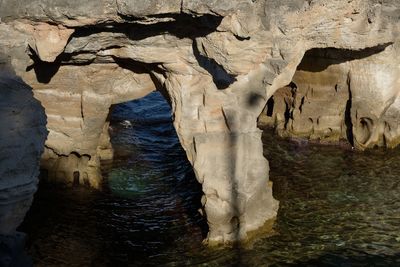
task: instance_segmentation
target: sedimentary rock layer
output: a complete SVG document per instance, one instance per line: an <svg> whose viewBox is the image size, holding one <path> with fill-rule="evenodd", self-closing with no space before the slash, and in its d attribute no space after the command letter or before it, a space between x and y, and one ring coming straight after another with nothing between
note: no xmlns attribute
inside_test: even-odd
<svg viewBox="0 0 400 267"><path fill-rule="evenodd" d="M392 89L390 94L374 94L375 98L382 97L379 101L386 101L398 92L398 58L394 57L399 49L399 19L400 3L396 0L379 1L373 0L311 0L277 1L266 0L202 1L192 0L170 1L157 0L141 1L110 0L94 1L51 1L47 0L21 1L3 0L0 5L0 50L8 54L16 72L34 88L35 96L44 104L49 121L48 125L49 135L42 161L50 179L63 180L69 182L76 180L96 186L100 184L99 157L111 155L106 131L109 108L114 104L138 98L155 89L160 90L172 105L174 124L181 142L203 188L203 203L210 229L208 240L214 242L227 242L246 239L248 232L258 229L268 220L275 218L278 204L273 198L271 185L268 181L268 163L262 154L261 132L257 127L257 119L271 96L279 89L291 83L293 76L305 53L312 49L332 48L355 51L384 46L386 51L372 58L369 64L351 74L351 88L354 106L358 97L383 87ZM388 77L369 84L363 77L384 77L375 74L378 70ZM360 118L361 108L350 116ZM381 65L375 63L382 60L388 63ZM371 108L379 108L379 104L371 104ZM345 65L350 70L352 61ZM368 83L368 90L361 90ZM339 136L343 133L334 128ZM391 116L396 116L394 108Z"/></svg>

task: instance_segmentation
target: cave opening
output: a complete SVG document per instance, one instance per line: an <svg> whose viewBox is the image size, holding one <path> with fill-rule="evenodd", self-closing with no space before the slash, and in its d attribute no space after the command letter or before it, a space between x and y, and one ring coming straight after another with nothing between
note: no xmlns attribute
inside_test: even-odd
<svg viewBox="0 0 400 267"><path fill-rule="evenodd" d="M136 208L128 213L128 217L141 223L129 227L130 231L143 231L148 233L141 238L149 242L159 242L161 246L170 246L175 240L174 236L197 239L199 245L208 232L208 227L204 217L200 214L202 190L200 185L197 181L193 170L180 143L172 122L170 105L159 91L154 91L143 98L114 105L110 110L110 122L109 131L114 155L112 160L102 161L102 172L104 179L104 189L113 195L134 202ZM134 235L131 241L137 243L141 239ZM152 228L157 225L153 231L145 228ZM141 248L146 251L146 244ZM127 215L121 213L121 218Z"/></svg>
<svg viewBox="0 0 400 267"><path fill-rule="evenodd" d="M148 257L155 257L154 261L168 261L177 248L183 255L207 249L201 244L208 232L208 226L205 218L200 212L202 191L184 151L181 146L172 122L170 105L160 92L155 91L144 97L136 100L113 105L107 120L113 154L113 158L101 160L101 170L103 178L101 190L94 190L89 187L78 186L81 178L78 171L74 172L73 187L59 187L49 183L41 184L30 211L20 229L29 234L30 240L28 247L31 254L39 253L30 243L42 245L46 242L47 254L57 255L64 249L76 251L77 255L98 253L105 250L104 256L98 256L98 261L125 264L129 263L146 264ZM66 261L86 265L87 258L72 257ZM54 228L50 225L64 226ZM89 247L85 242L91 242Z"/></svg>
<svg viewBox="0 0 400 267"><path fill-rule="evenodd" d="M291 83L277 90L268 101L258 120L258 126L263 129L271 128L281 137L292 139L302 139L319 143L341 144L363 150L369 145L371 136L376 129L372 126L390 118L377 118L371 109L374 104L370 104L374 99L378 101L386 101L382 95L391 88L381 88L383 82L379 83L379 79L383 80L376 74L367 76L369 70L379 68L386 69L390 66L380 65L383 57L391 52L391 43L359 50L352 50L332 48L315 48L307 51L293 76ZM381 146L388 133L384 133L374 142ZM391 105L386 103L382 105Z"/></svg>
<svg viewBox="0 0 400 267"><path fill-rule="evenodd" d="M269 102L260 116L258 124L263 130L264 156L269 160L270 172L274 196L280 203L274 230L280 234L283 240L272 238L271 243L285 249L290 249L292 255L297 255L307 246L314 255L310 260L297 260L293 257L294 263L302 266L317 265L363 264L370 265L381 261L376 256L365 257L365 253L376 255L383 253L398 258L398 252L390 248L395 243L386 237L395 232L397 227L391 220L399 204L383 200L398 195L398 172L393 162L398 161L400 149L394 145L388 146L385 138L398 135L395 131L385 132L388 124L397 126L399 121L392 116L398 99L389 93L395 88L398 75L394 65L384 64L384 58L391 55L391 46L385 46L356 51L329 48L308 50L292 79L292 84L279 89L272 95L274 106ZM372 248L378 241L382 246L377 250ZM373 109L380 111L377 116ZM386 82L381 77L387 77ZM384 227L385 233L380 232Z"/></svg>

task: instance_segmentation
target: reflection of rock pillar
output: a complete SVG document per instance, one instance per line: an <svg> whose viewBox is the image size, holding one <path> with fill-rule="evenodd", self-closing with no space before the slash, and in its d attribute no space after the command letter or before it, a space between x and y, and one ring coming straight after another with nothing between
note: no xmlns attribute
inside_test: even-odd
<svg viewBox="0 0 400 267"><path fill-rule="evenodd" d="M201 75L193 76L183 75L170 77L165 83L170 95L175 117L174 124L181 142L195 171L197 179L201 183L204 194L202 201L209 225L208 242L213 243L223 243L246 240L249 232L259 229L270 219L275 218L278 205L277 201L273 199L271 185L268 181L268 162L263 156L263 147L261 139L261 132L255 124L259 113L255 113L245 107L241 107L240 98L225 91L220 91L213 87L210 77Z"/></svg>
<svg viewBox="0 0 400 267"><path fill-rule="evenodd" d="M15 266L21 255L19 253L23 252L23 236L16 233L16 229L22 221L31 204L35 192L37 188L39 169L39 160L44 147L44 143L47 135L46 126L46 116L43 108L38 101L34 99L31 89L19 79L7 77L0 75L0 119L1 123L0 136L0 266Z"/></svg>

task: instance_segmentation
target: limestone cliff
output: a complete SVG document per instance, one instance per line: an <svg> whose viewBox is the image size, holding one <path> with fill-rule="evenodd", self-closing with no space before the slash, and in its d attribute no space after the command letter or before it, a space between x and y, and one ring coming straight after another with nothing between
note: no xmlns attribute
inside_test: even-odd
<svg viewBox="0 0 400 267"><path fill-rule="evenodd" d="M259 119L259 126L264 127L275 127L278 134L284 137L298 137L335 142L345 138L354 147L361 150L377 146L396 147L400 142L400 136L399 132L400 118L398 111L400 71L399 66L399 50L393 47L384 45L357 51L334 49L314 49L306 53L294 76L290 85L280 89L269 100L268 104Z"/></svg>
<svg viewBox="0 0 400 267"><path fill-rule="evenodd" d="M353 107L359 108L350 110L354 125L364 118L377 118L385 125L383 116L396 117L399 86L399 20L400 2L396 0L379 1L375 0L232 0L228 1L200 0L167 1L163 0L104 0L98 1L2 0L0 4L0 51L10 56L13 68L34 90L35 97L41 101L47 110L49 135L41 165L48 170L48 178L70 182L76 180L96 186L100 184L99 161L101 157L110 156L110 147L107 143L107 118L111 105L140 97L156 89L162 91L172 105L175 128L204 192L203 203L209 225L208 241L227 242L246 239L249 232L258 229L268 220L276 216L278 204L272 197L272 187L268 180L268 163L262 154L261 132L257 127L257 119L271 96L279 89L298 79L297 88L301 88L310 80L321 79L330 74L296 70L306 52L315 49L333 48L348 51L384 48L365 57L369 64L364 64L361 58L337 64L326 70L336 72L338 83L351 87ZM368 143L370 132L374 131L375 124L364 128L367 133L352 131L360 144ZM343 123L334 110L326 113L337 121L331 127L337 136L343 135L343 130L338 128ZM393 140L397 140L397 128L391 124L387 131ZM315 82L320 88L331 87L331 81ZM346 87L338 88L338 94L346 94ZM336 93L328 92L334 99ZM302 94L302 88L296 94ZM293 113L293 118L300 115Z"/></svg>
<svg viewBox="0 0 400 267"><path fill-rule="evenodd" d="M39 163L47 134L46 127L46 116L43 108L37 100L33 97L32 90L21 79L17 78L11 73L3 69L0 73L0 119L1 123L0 138L0 266L16 266L14 260L18 260L19 254L23 249L23 239L21 235L16 233L16 229L22 221L32 202L34 193L36 192L39 172ZM0 60L0 66L5 66Z"/></svg>

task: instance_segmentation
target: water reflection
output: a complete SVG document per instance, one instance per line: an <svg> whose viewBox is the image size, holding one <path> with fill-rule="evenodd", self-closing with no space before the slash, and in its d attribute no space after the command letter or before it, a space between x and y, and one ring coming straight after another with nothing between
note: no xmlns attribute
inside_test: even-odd
<svg viewBox="0 0 400 267"><path fill-rule="evenodd" d="M400 266L400 191L399 187L400 177L400 150L375 150L361 153L336 147L289 143L278 139L270 133L264 134L265 154L270 161L275 197L281 202L274 236L260 240L248 249L224 249L210 250L201 245L205 229L205 221L198 213L201 190L180 146L170 121L169 108L159 94L155 93L142 100L119 106L114 113L112 127L112 140L116 153L116 161L104 163L105 191L99 192L84 188L58 188L42 186L35 199L34 204L22 227L30 236L29 250L37 266L190 266L194 265L209 266Z"/></svg>

